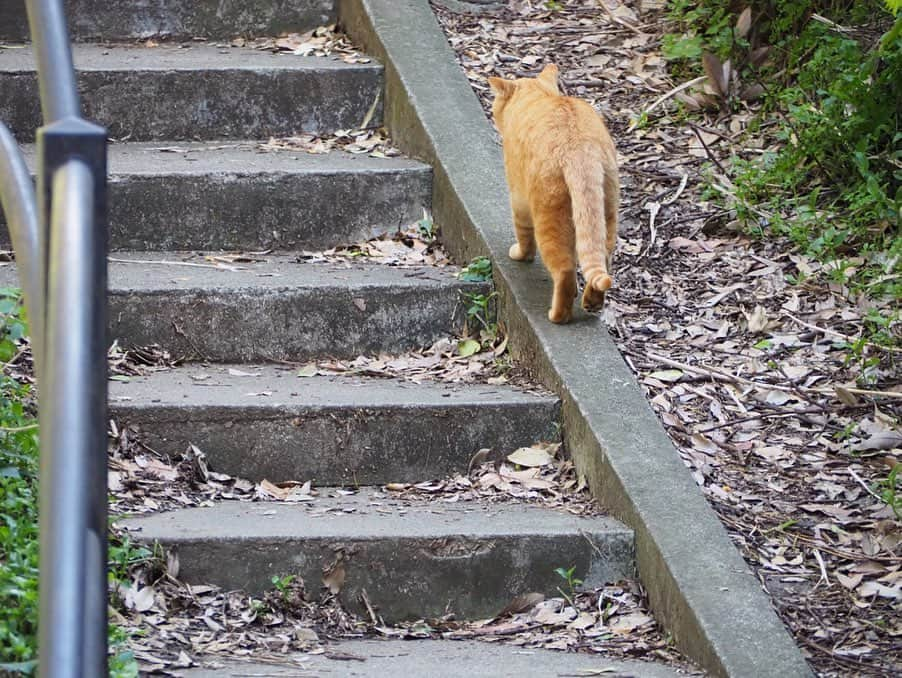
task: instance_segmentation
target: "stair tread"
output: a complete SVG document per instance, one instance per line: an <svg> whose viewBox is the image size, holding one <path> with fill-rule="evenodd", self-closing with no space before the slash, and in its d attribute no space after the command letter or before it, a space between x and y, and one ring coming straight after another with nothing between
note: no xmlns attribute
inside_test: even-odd
<svg viewBox="0 0 902 678"><path fill-rule="evenodd" d="M176 44L163 43L153 47L131 44L97 44L86 43L72 45L74 65L78 71L118 71L129 72L152 71L218 71L249 70L260 71L349 70L381 72L382 66L376 62L351 64L336 58L287 54L243 47L220 46L202 43L192 43L186 47ZM26 44L0 50L0 73L34 72L36 69L32 45Z"/></svg>
<svg viewBox="0 0 902 678"><path fill-rule="evenodd" d="M283 664L259 663L200 656L201 666L180 671L185 678L225 677L258 675L276 678L304 675L339 675L360 678L381 678L394 675L436 678L496 678L501 675L525 678L548 678L558 676L630 676L636 678L673 678L687 674L665 664L644 661L611 659L603 655L520 647L494 642L431 640L353 640L339 642L329 646L330 653L316 655L298 654L298 663L289 663L290 658L285 659ZM348 656L358 661L347 661Z"/></svg>
<svg viewBox="0 0 902 678"><path fill-rule="evenodd" d="M158 540L171 544L202 541L286 541L330 539L430 539L453 538L486 539L497 537L559 536L563 535L631 538L632 531L615 519L605 516L577 516L563 511L517 502L470 501L453 503L402 500L376 488L363 488L355 494L346 496L321 496L299 504L282 503L224 501L209 507L188 508L118 520L118 526L138 532L140 540Z"/></svg>
<svg viewBox="0 0 902 678"><path fill-rule="evenodd" d="M219 267L196 256L186 263L200 264L193 266L165 262L181 262L186 253L160 252L121 252L112 255L109 267L110 288L113 293L223 289L300 290L334 289L361 290L388 287L414 290L426 288L456 288L477 290L485 284L459 281L454 274L456 269L425 266L413 268L404 268L379 264L354 263L346 265L335 263L306 263L297 261L298 253L280 252L261 256L267 261L230 264L234 269Z"/></svg>
<svg viewBox="0 0 902 678"><path fill-rule="evenodd" d="M420 383L391 378L336 375L328 376L297 377L297 368L278 365L255 364L218 365L189 364L130 378L128 382L115 381L110 383L110 397L115 409L117 402L127 409L176 407L193 409L216 407L258 409L277 409L307 407L324 408L365 408L372 409L389 407L432 408L468 407L486 404L545 404L558 402L556 396L539 394L508 385L460 384L424 381ZM267 393L267 397L249 397L249 392Z"/></svg>
<svg viewBox="0 0 902 678"><path fill-rule="evenodd" d="M111 253L109 265L109 289L112 294L166 292L249 290L306 292L320 290L343 290L363 292L382 288L405 289L468 289L474 291L484 291L486 283L460 281L455 275L456 267L403 267L355 262L351 264L297 262L299 253L287 252L270 253L262 256L266 261L217 265L201 257L182 252L131 252ZM7 265L0 268L0 281L5 285L15 285L17 280L15 266Z"/></svg>
<svg viewBox="0 0 902 678"><path fill-rule="evenodd" d="M301 32L335 22L335 3L331 0L282 0L275 2L264 0L248 0L231 4L220 0L116 0L67 0L65 5L70 36L75 40L108 39L145 39L152 36L173 36L189 39L204 36L229 38L236 35L277 35L283 32ZM20 40L27 39L28 31L25 6L21 0L0 0L0 39Z"/></svg>
<svg viewBox="0 0 902 678"><path fill-rule="evenodd" d="M233 48L191 43L187 48L165 44L152 48L144 46L83 44L74 46L73 55L84 117L106 127L110 138L134 140L263 139L289 136L299 133L328 134L366 124L377 127L382 124L382 67L376 63L347 63L337 58L278 54L247 48ZM0 50L0 81L7 98L0 100L0 116L20 141L32 141L41 119L36 72L31 46Z"/></svg>
<svg viewBox="0 0 902 678"><path fill-rule="evenodd" d="M403 157L380 158L340 151L318 154L307 153L302 150L261 151L257 148L259 141L246 141L210 142L140 142L116 143L108 146L109 173L115 182L116 175L190 175L227 174L237 176L250 176L260 174L329 174L363 172L383 172L394 173L405 171L427 173L432 171L427 164ZM27 163L32 169L35 165L36 147L33 143L21 146Z"/></svg>

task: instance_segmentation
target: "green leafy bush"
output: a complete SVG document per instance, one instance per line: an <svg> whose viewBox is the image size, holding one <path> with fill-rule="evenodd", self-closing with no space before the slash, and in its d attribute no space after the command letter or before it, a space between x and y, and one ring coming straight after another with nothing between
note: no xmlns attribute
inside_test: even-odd
<svg viewBox="0 0 902 678"><path fill-rule="evenodd" d="M0 375L0 486L0 615L0 670L30 671L33 667L36 651L38 587L38 543L37 512L38 442L29 387L5 375ZM18 352L18 341L27 331L18 290L0 288L0 360L6 362Z"/></svg>
<svg viewBox="0 0 902 678"><path fill-rule="evenodd" d="M735 32L737 15L747 7L751 9L751 30L746 33L754 49L766 41L770 62L759 69L749 64L741 78L759 82L766 98L759 117L774 119L770 134L779 149L754 160L734 159L731 171L738 214L749 222L790 236L803 251L822 259L840 262L833 269L840 281L873 294L901 295L902 287L898 273L902 252L899 223L902 212L902 107L899 102L902 79L902 15L892 14L900 2L825 0L753 1L743 5L723 0L702 3L674 0L669 9L678 31L668 39L679 44L679 35L701 40L701 49L738 64L749 47ZM669 48L665 39L665 52L670 58L691 60L696 47Z"/></svg>

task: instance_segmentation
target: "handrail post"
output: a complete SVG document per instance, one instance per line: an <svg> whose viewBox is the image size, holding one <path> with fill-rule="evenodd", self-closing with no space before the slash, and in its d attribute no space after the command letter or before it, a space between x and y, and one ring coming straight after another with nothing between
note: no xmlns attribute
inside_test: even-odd
<svg viewBox="0 0 902 678"><path fill-rule="evenodd" d="M107 391L106 332L107 309L106 130L78 118L67 118L38 129L38 200L41 207L45 250L44 361L46 377L39 394L39 412L42 441L40 502L40 576L39 673L46 678L106 676L107 670L107 455L106 432Z"/></svg>

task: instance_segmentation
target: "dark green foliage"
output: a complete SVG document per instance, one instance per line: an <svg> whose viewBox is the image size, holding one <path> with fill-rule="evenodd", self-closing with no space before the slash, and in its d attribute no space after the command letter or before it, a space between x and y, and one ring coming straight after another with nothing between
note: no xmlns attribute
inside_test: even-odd
<svg viewBox="0 0 902 678"><path fill-rule="evenodd" d="M30 386L5 375L0 375L0 675L33 675L37 664L38 575L39 542L38 537L38 479L39 457L38 435L33 394ZM4 363L17 354L27 330L19 289L0 289L0 358ZM131 653L118 648L127 638L122 630L111 626L109 638L114 653L110 658L110 675L116 678L135 678L138 674L137 663ZM146 550L136 549L126 542L112 544L110 551L114 567L144 556Z"/></svg>
<svg viewBox="0 0 902 678"><path fill-rule="evenodd" d="M38 549L37 510L38 442L29 387L3 375L0 379L0 449L0 570L0 664L19 664L7 670L31 671L36 654ZM1 289L0 294L0 360L6 362L18 352L18 340L27 332L18 290Z"/></svg>
<svg viewBox="0 0 902 678"><path fill-rule="evenodd" d="M471 282L483 282L491 279L492 275L492 263L490 259L486 257L481 256L475 258L465 267L458 273L458 278L464 281Z"/></svg>
<svg viewBox="0 0 902 678"><path fill-rule="evenodd" d="M902 283L897 275L902 252L899 217L902 210L902 40L902 15L892 16L883 3L869 0L809 0L734 2L722 0L703 2L672 1L671 17L700 44L700 48L741 63L742 44L733 34L737 13L747 6L752 8L752 28L748 38L754 45L770 44L770 61L759 70L748 66L741 78L763 84L766 100L757 123L771 117L777 124L768 128L780 150L750 160L734 159L731 179L736 188L735 204L740 216L760 231L764 227L789 236L806 254L837 263L833 270L837 281L872 294L902 295ZM669 57L697 50L670 37ZM683 68L691 67L691 56L685 56Z"/></svg>

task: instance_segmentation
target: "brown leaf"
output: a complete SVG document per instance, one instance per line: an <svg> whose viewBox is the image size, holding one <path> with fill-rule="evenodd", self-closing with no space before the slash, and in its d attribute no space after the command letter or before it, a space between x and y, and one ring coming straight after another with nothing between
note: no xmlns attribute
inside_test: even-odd
<svg viewBox="0 0 902 678"><path fill-rule="evenodd" d="M513 598L495 617L498 618L513 614L521 613L530 610L545 599L544 594L536 592L527 593L519 595Z"/></svg>
<svg viewBox="0 0 902 678"><path fill-rule="evenodd" d="M525 467L540 467L552 463L553 457L547 450L538 446L520 448L507 456L507 459L513 463Z"/></svg>
<svg viewBox="0 0 902 678"><path fill-rule="evenodd" d="M338 594L344 586L346 575L346 571L344 565L345 556L343 551L339 551L336 556L336 560L331 564L324 567L322 581L324 586L328 588L332 594Z"/></svg>
<svg viewBox="0 0 902 678"><path fill-rule="evenodd" d="M750 57L750 63L757 68L763 65L769 55L771 48L770 46L763 46L752 50Z"/></svg>
<svg viewBox="0 0 902 678"><path fill-rule="evenodd" d="M491 451L491 448L482 448L473 455L468 465L468 476L473 470L473 469L483 464L487 459Z"/></svg>
<svg viewBox="0 0 902 678"><path fill-rule="evenodd" d="M735 30L736 35L740 38L745 38L749 33L752 23L752 18L751 7L746 7L739 16L736 23Z"/></svg>
<svg viewBox="0 0 902 678"><path fill-rule="evenodd" d="M688 107L690 110L697 111L701 109L702 105L694 96L683 93L685 92L680 92L675 95L676 99Z"/></svg>
<svg viewBox="0 0 902 678"><path fill-rule="evenodd" d="M703 67L714 93L721 97L726 97L728 90L728 84L724 78L724 65L717 56L706 51L703 55Z"/></svg>
<svg viewBox="0 0 902 678"><path fill-rule="evenodd" d="M745 101L752 102L756 101L761 98L765 91L764 87L759 83L754 83L747 86L740 92L740 98Z"/></svg>

